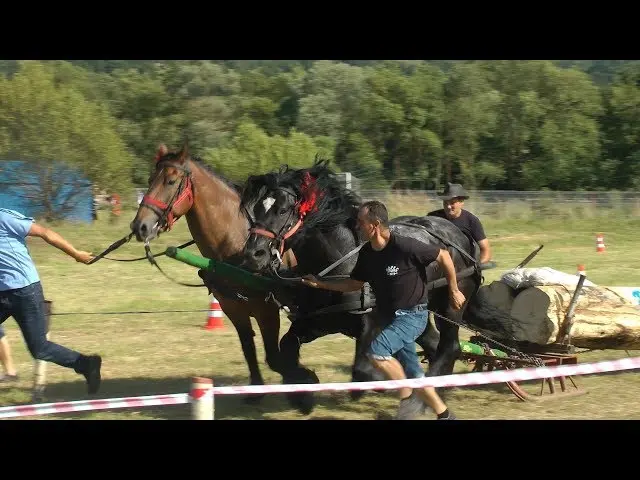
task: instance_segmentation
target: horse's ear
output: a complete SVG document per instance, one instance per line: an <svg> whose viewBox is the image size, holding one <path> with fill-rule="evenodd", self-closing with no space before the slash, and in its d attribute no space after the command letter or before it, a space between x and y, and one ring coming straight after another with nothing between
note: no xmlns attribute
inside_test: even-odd
<svg viewBox="0 0 640 480"><path fill-rule="evenodd" d="M314 160L314 166L323 166L323 165L328 167L330 160L329 158L324 158L322 153L318 151L315 155Z"/></svg>
<svg viewBox="0 0 640 480"><path fill-rule="evenodd" d="M163 157L168 154L168 149L166 145L164 144L160 144L159 146L154 160L155 160L156 163Z"/></svg>
<svg viewBox="0 0 640 480"><path fill-rule="evenodd" d="M179 154L179 161L180 163L184 163L188 157L189 155L189 145L188 138L185 137L185 139L181 150Z"/></svg>
<svg viewBox="0 0 640 480"><path fill-rule="evenodd" d="M258 192L256 192L256 187L258 184L259 176L250 175L245 182L243 186L241 202L252 209L253 205L258 198Z"/></svg>

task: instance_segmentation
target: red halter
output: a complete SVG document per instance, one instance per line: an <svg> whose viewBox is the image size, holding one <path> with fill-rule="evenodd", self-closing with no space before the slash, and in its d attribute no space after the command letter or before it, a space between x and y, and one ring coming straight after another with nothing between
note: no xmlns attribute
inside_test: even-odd
<svg viewBox="0 0 640 480"><path fill-rule="evenodd" d="M193 190L193 186L191 178L191 172L185 168L172 165L173 167L183 171L184 174L178 187L178 189L171 202L167 203L161 201L147 194L143 196L141 204L151 209L160 216L161 221L166 214L167 225L166 230L170 230L179 217L172 210L187 201L187 211L193 206L194 197ZM159 161L158 156L155 161Z"/></svg>

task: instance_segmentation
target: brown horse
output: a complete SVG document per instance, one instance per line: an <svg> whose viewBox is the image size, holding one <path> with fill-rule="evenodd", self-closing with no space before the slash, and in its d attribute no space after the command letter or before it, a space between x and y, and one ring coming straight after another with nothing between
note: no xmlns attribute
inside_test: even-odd
<svg viewBox="0 0 640 480"><path fill-rule="evenodd" d="M180 152L169 152L165 145L160 146L155 159L156 167L149 180L149 187L130 226L138 241L151 241L161 233L169 230L180 217L185 216L191 235L202 256L234 264L234 258L242 252L251 226L248 212L240 208L241 188L213 172L196 158L190 157L186 143ZM264 381L258 365L253 330L249 317L255 317L263 338L267 365L274 371L279 373L279 333L280 325L279 306L272 301L265 301L265 295L251 298L243 297L236 288L230 288L220 279L205 278L204 272L199 272L209 290L219 301L221 307L236 329L249 370L251 385L263 385ZM262 396L248 395L247 400L259 400Z"/></svg>

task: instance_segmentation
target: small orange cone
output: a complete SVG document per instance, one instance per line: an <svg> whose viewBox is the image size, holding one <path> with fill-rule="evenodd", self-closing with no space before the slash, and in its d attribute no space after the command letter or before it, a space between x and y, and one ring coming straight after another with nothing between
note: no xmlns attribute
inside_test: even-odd
<svg viewBox="0 0 640 480"><path fill-rule="evenodd" d="M577 267L577 275L584 274L582 275L586 275L586 273L585 266L582 264L578 264Z"/></svg>
<svg viewBox="0 0 640 480"><path fill-rule="evenodd" d="M596 237L596 250L598 253L602 253L606 251L605 250L604 239L603 234L599 233Z"/></svg>
<svg viewBox="0 0 640 480"><path fill-rule="evenodd" d="M210 305L208 315L207 324L202 328L209 330L220 329L224 329L223 316L224 314L217 299L210 293Z"/></svg>

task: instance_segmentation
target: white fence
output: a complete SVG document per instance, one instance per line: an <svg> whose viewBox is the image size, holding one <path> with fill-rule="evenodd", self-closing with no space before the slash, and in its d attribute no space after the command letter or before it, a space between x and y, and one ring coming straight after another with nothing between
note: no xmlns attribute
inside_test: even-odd
<svg viewBox="0 0 640 480"><path fill-rule="evenodd" d="M482 216L499 219L538 218L545 217L568 218L582 218L613 215L620 216L640 217L640 191L605 191L593 192L571 191L506 191L470 190L470 197L465 203L465 209ZM407 214L417 214L422 215L434 209L443 208L435 190L362 190L358 192L364 200L377 199L386 203L394 215ZM130 206L136 206L146 189L138 189L129 201Z"/></svg>
<svg viewBox="0 0 640 480"><path fill-rule="evenodd" d="M589 192L573 191L563 192L541 191L485 191L468 191L470 198L465 201L465 208L479 215L498 219L539 218L546 217L569 218L582 218L613 215L617 217L640 217L640 191L629 191L621 192L615 191ZM386 203L392 215L407 214L424 214L431 210L442 208L442 203L435 190L363 190L359 192L363 200L377 199Z"/></svg>

